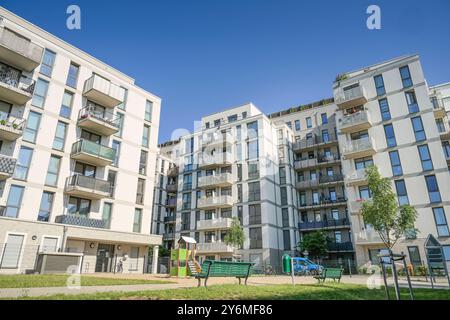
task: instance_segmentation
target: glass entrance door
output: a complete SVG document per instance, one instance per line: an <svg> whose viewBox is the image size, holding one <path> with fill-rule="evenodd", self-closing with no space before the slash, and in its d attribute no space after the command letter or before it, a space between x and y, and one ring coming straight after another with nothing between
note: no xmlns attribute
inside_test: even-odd
<svg viewBox="0 0 450 320"><path fill-rule="evenodd" d="M99 244L98 246L96 264L95 268L95 272L111 272L112 270L112 266L114 254L114 245L104 244Z"/></svg>

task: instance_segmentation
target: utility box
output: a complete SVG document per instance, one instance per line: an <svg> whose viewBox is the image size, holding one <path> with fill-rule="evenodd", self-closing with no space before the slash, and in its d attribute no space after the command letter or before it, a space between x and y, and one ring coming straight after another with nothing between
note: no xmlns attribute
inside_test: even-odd
<svg viewBox="0 0 450 320"><path fill-rule="evenodd" d="M288 254L284 254L282 257L282 265L283 273L291 274L290 273L292 272L291 265L291 258Z"/></svg>

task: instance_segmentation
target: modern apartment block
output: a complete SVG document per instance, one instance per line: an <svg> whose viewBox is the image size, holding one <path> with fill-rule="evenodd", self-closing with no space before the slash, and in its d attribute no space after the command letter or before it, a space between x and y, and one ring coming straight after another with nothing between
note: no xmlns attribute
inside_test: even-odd
<svg viewBox="0 0 450 320"><path fill-rule="evenodd" d="M400 204L408 203L414 206L419 214L416 224L417 232L411 232L394 247L395 251L407 254L409 261L416 265L425 261L424 242L428 234L433 234L445 247L446 252L450 250L450 236L447 222L450 210L449 137L450 84L428 87L423 74L418 55L402 57L340 75L333 85L333 98L271 114L267 117L251 104L227 110L202 118L201 127L192 134L184 135L170 151L178 172L176 213L176 239L181 235L193 236L199 244L199 258L230 259L234 251L222 242L233 217L238 217L243 225L247 241L238 253L244 260L253 261L260 267L269 264L278 268L282 253L292 253L305 234L319 230L325 231L330 240L327 259L336 262L356 259L357 266L376 261L378 251L384 246L371 226L364 223L360 211L362 202L371 197L364 171L369 165L376 164L382 176L390 178Z"/></svg>
<svg viewBox="0 0 450 320"><path fill-rule="evenodd" d="M82 273L113 272L119 260L123 260L123 272L141 273L146 266L149 248L153 247L156 256L163 237L151 233L154 180L160 110L160 98L136 86L133 79L8 11L0 7L0 206L0 273L22 273L35 271L41 255L47 254L48 264L54 254L66 257L66 261L73 261Z"/></svg>

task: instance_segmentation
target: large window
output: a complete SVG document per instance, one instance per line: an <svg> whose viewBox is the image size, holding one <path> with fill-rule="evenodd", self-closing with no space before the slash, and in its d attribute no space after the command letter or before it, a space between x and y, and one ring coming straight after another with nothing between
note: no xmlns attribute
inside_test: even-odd
<svg viewBox="0 0 450 320"><path fill-rule="evenodd" d="M17 179L22 180L26 180L33 153L33 149L26 147L21 146L17 162L14 173L14 178Z"/></svg>
<svg viewBox="0 0 450 320"><path fill-rule="evenodd" d="M150 133L150 127L146 125L144 125L142 139L142 146L147 147L149 147Z"/></svg>
<svg viewBox="0 0 450 320"><path fill-rule="evenodd" d="M416 96L414 91L410 91L405 93L407 103L408 107L409 113L414 113L419 112L419 108L417 102Z"/></svg>
<svg viewBox="0 0 450 320"><path fill-rule="evenodd" d="M262 230L259 226L259 228L249 228L250 248L251 249L261 249L262 247Z"/></svg>
<svg viewBox="0 0 450 320"><path fill-rule="evenodd" d="M422 121L420 116L419 116L411 119L414 132L415 136L417 142L426 140L426 137Z"/></svg>
<svg viewBox="0 0 450 320"><path fill-rule="evenodd" d="M148 100L146 101L145 114L144 119L147 121L151 122L152 120L152 118L153 102Z"/></svg>
<svg viewBox="0 0 450 320"><path fill-rule="evenodd" d="M375 86L376 88L377 96L380 96L385 94L385 89L383 77L382 75L378 75L374 77Z"/></svg>
<svg viewBox="0 0 450 320"><path fill-rule="evenodd" d="M114 135L118 137L122 137L123 132L124 120L124 114L117 112L116 114L117 122L116 122L118 126L119 129L118 132Z"/></svg>
<svg viewBox="0 0 450 320"><path fill-rule="evenodd" d="M71 63L69 69L67 78L66 83L69 86L76 89L77 85L79 70L79 66L73 63Z"/></svg>
<svg viewBox="0 0 450 320"><path fill-rule="evenodd" d="M300 131L301 129L301 127L300 120L295 120L295 129L296 131Z"/></svg>
<svg viewBox="0 0 450 320"><path fill-rule="evenodd" d="M283 238L284 250L289 250L291 249L290 232L289 230L283 230Z"/></svg>
<svg viewBox="0 0 450 320"><path fill-rule="evenodd" d="M365 158L361 158L355 159L355 164L356 170L357 170L365 169L373 165L373 159L370 157L363 157Z"/></svg>
<svg viewBox="0 0 450 320"><path fill-rule="evenodd" d="M425 177L430 201L432 203L437 203L441 202L441 198L439 189L436 177L435 175L430 175Z"/></svg>
<svg viewBox="0 0 450 320"><path fill-rule="evenodd" d="M36 83L32 100L32 105L34 106L42 109L44 107L48 89L49 83L49 82L39 78Z"/></svg>
<svg viewBox="0 0 450 320"><path fill-rule="evenodd" d="M90 200L75 197L71 197L69 198L68 207L68 213L72 215L79 215L83 216L88 217L90 212L91 202Z"/></svg>
<svg viewBox="0 0 450 320"><path fill-rule="evenodd" d="M404 88L407 88L412 86L413 85L411 77L409 68L408 66L404 66L399 69L400 71L401 78L403 85Z"/></svg>
<svg viewBox="0 0 450 320"><path fill-rule="evenodd" d="M248 159L257 159L259 156L259 149L258 140L252 140L254 141L250 141L247 143Z"/></svg>
<svg viewBox="0 0 450 320"><path fill-rule="evenodd" d="M258 137L258 122L256 121L248 123L247 124L247 137L250 139Z"/></svg>
<svg viewBox="0 0 450 320"><path fill-rule="evenodd" d="M59 170L61 161L61 157L55 155L51 155L48 168L47 173L45 184L45 185L54 187L57 185L58 179Z"/></svg>
<svg viewBox="0 0 450 320"><path fill-rule="evenodd" d="M321 116L322 125L328 124L328 118L326 113L322 113Z"/></svg>
<svg viewBox="0 0 450 320"><path fill-rule="evenodd" d="M182 209L185 210L190 210L191 208L191 194L190 192L188 193L183 193L182 200Z"/></svg>
<svg viewBox="0 0 450 320"><path fill-rule="evenodd" d="M395 183L397 193L399 204L400 205L405 205L409 204L409 201L407 192L406 185L404 180L396 180Z"/></svg>
<svg viewBox="0 0 450 320"><path fill-rule="evenodd" d="M146 175L147 171L148 151L141 150L140 158L139 169L139 174L144 175Z"/></svg>
<svg viewBox="0 0 450 320"><path fill-rule="evenodd" d="M27 125L24 131L23 136L23 140L29 142L34 143L36 142L37 134L39 129L41 118L41 114L37 113L33 111L30 111L27 122Z"/></svg>
<svg viewBox="0 0 450 320"><path fill-rule="evenodd" d="M67 130L67 124L61 121L59 121L56 129L55 136L53 144L53 149L60 150L58 151L62 151L64 150L66 134Z"/></svg>
<svg viewBox="0 0 450 320"><path fill-rule="evenodd" d="M434 170L433 169L433 165L431 157L429 150L428 145L424 144L426 145L422 145L418 146L419 156L421 160L423 170L426 171Z"/></svg>
<svg viewBox="0 0 450 320"><path fill-rule="evenodd" d="M433 208L433 212L437 230L438 232L438 236L446 237L450 236L450 235L444 209L441 207L435 207L437 208Z"/></svg>
<svg viewBox="0 0 450 320"><path fill-rule="evenodd" d="M66 91L64 93L60 111L60 116L64 117L65 118L70 118L71 114L72 105L73 99L73 93Z"/></svg>
<svg viewBox="0 0 450 320"><path fill-rule="evenodd" d="M260 196L260 183L259 181L257 182L248 183L248 201L259 201L261 197Z"/></svg>
<svg viewBox="0 0 450 320"><path fill-rule="evenodd" d="M399 176L403 174L401 163L398 151L393 151L389 152L389 153L392 170L393 175L395 176Z"/></svg>
<svg viewBox="0 0 450 320"><path fill-rule="evenodd" d="M259 173L260 175L259 168L259 162L249 162L248 165L248 179L250 180L255 179L259 179Z"/></svg>
<svg viewBox="0 0 450 320"><path fill-rule="evenodd" d="M379 99L379 104L381 116L383 121L386 121L391 119L391 116L388 101L387 99L381 99L380 101Z"/></svg>
<svg viewBox="0 0 450 320"><path fill-rule="evenodd" d="M15 185L11 185L4 214L5 217L16 218L18 217L23 195L24 187Z"/></svg>
<svg viewBox="0 0 450 320"><path fill-rule="evenodd" d="M146 180L141 178L138 178L137 190L136 197L136 203L139 204L143 204L144 201L145 185Z"/></svg>
<svg viewBox="0 0 450 320"><path fill-rule="evenodd" d="M56 55L54 52L53 52L47 49L45 49L45 50L42 62L41 64L40 73L45 75L51 78Z"/></svg>
<svg viewBox="0 0 450 320"><path fill-rule="evenodd" d="M312 121L311 117L307 117L306 120L307 129L308 128L312 128Z"/></svg>
<svg viewBox="0 0 450 320"><path fill-rule="evenodd" d="M133 228L133 232L138 233L142 232L141 231L142 217L142 209L140 209L136 208L135 211L134 215Z"/></svg>
<svg viewBox="0 0 450 320"><path fill-rule="evenodd" d="M19 263L23 246L25 236L20 234L8 234L6 242L4 246L2 254L1 259L0 269L16 269L19 267Z"/></svg>
<svg viewBox="0 0 450 320"><path fill-rule="evenodd" d="M41 198L40 207L37 220L39 221L48 222L50 219L51 211L53 202L54 194L54 193L44 191Z"/></svg>
<svg viewBox="0 0 450 320"><path fill-rule="evenodd" d="M120 155L121 143L119 141L115 140L113 140L112 145L112 149L116 150L115 151L115 158L112 164L112 166L116 166L116 168L119 164Z"/></svg>
<svg viewBox="0 0 450 320"><path fill-rule="evenodd" d="M249 210L249 224L251 225L260 224L261 222L261 205L259 204L255 205L250 205L248 206Z"/></svg>
<svg viewBox="0 0 450 320"><path fill-rule="evenodd" d="M287 188L285 187L281 187L280 190L281 201L281 205L283 206L288 204L287 192Z"/></svg>
<svg viewBox="0 0 450 320"><path fill-rule="evenodd" d="M384 128L386 138L386 142L388 147L392 147L396 146L396 140L393 125L391 124L387 124L389 125L385 125Z"/></svg>

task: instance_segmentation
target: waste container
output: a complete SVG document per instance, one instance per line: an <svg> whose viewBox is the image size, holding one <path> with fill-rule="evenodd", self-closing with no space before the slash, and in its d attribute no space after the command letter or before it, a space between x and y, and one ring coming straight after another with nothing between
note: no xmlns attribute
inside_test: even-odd
<svg viewBox="0 0 450 320"><path fill-rule="evenodd" d="M292 270L291 269L291 258L288 254L284 254L282 258L282 262L283 272L284 273L290 274Z"/></svg>

